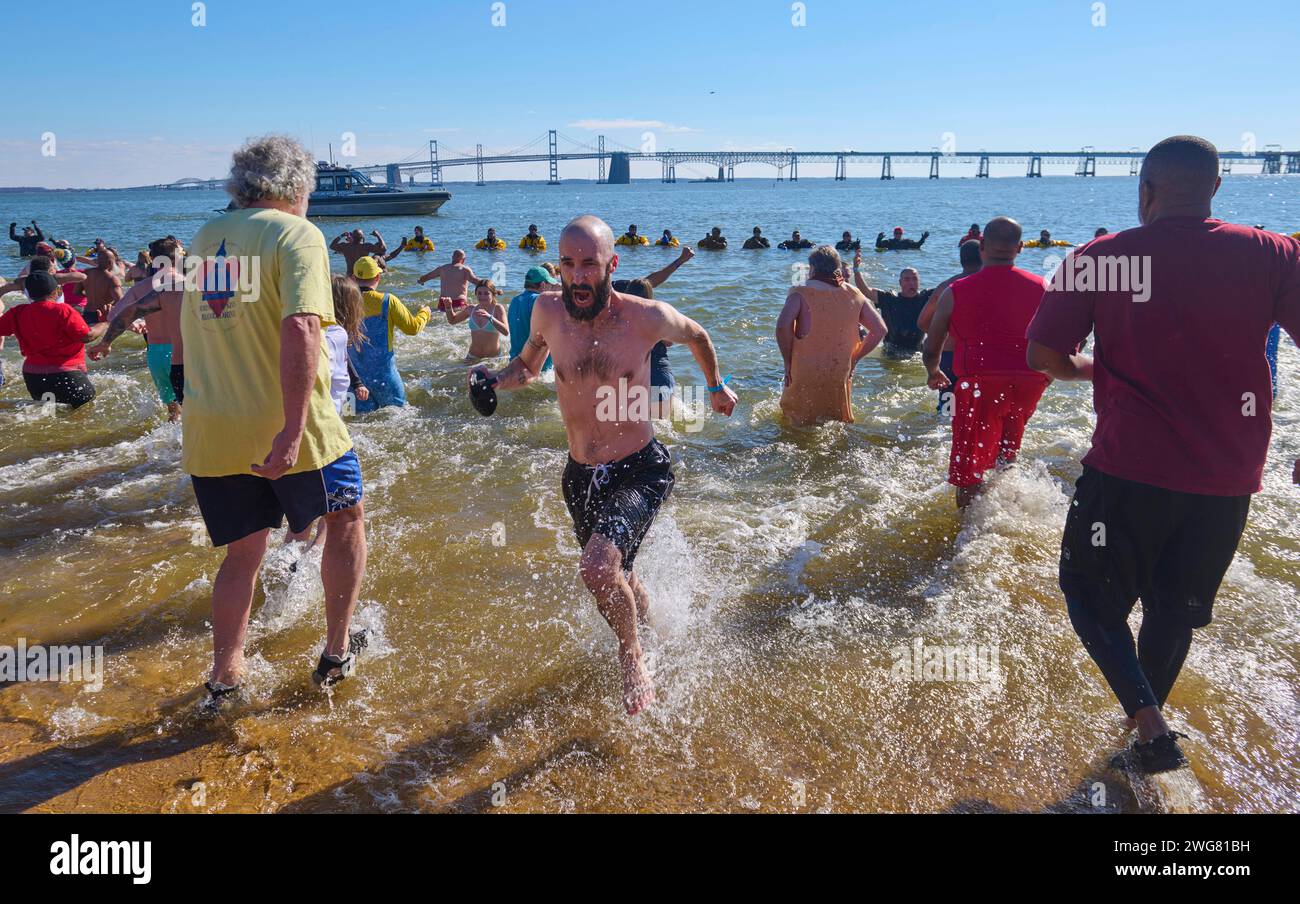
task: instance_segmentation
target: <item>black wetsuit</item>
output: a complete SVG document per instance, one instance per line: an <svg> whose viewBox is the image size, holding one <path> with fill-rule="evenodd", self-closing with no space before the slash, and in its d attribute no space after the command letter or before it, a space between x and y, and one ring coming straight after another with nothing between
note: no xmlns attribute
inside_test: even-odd
<svg viewBox="0 0 1300 904"><path fill-rule="evenodd" d="M839 251L858 251L861 247L861 240L846 241L842 240L836 243L835 248Z"/></svg>
<svg viewBox="0 0 1300 904"><path fill-rule="evenodd" d="M885 250L920 250L928 237L928 233L924 234L920 240L900 239L885 239L884 233L880 233L877 238L875 248Z"/></svg>
<svg viewBox="0 0 1300 904"><path fill-rule="evenodd" d="M813 248L813 243L806 239L802 239L797 243L790 239L779 243L778 248L784 250L799 250Z"/></svg>
<svg viewBox="0 0 1300 904"><path fill-rule="evenodd" d="M725 250L727 247L727 241L725 237L720 236L716 237L711 236L707 236L698 243L698 247L705 250Z"/></svg>
<svg viewBox="0 0 1300 904"><path fill-rule="evenodd" d="M768 239L761 236L755 237L751 236L743 245L743 249L748 250L758 250L770 248L770 243Z"/></svg>
<svg viewBox="0 0 1300 904"><path fill-rule="evenodd" d="M905 298L893 292L878 290L876 305L889 331L883 342L885 352L891 356L909 357L919 350L926 334L917 326L917 321L923 308L935 290L927 289L910 298Z"/></svg>
<svg viewBox="0 0 1300 904"><path fill-rule="evenodd" d="M16 223L11 223L9 233L11 240L19 243L20 257L33 257L36 253L36 246L44 240L45 236L38 226L32 235L18 234L16 230Z"/></svg>

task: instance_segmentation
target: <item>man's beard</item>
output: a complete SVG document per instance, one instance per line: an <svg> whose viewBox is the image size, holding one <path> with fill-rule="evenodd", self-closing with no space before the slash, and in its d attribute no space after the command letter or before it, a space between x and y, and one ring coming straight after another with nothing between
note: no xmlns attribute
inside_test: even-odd
<svg viewBox="0 0 1300 904"><path fill-rule="evenodd" d="M611 290L611 280L608 275L598 287L585 284L572 285L566 283L562 288L562 296L565 307L568 313L573 319L581 321L592 321L606 308ZM577 306L573 299L573 292L576 288L589 292L592 298L592 303L586 307Z"/></svg>

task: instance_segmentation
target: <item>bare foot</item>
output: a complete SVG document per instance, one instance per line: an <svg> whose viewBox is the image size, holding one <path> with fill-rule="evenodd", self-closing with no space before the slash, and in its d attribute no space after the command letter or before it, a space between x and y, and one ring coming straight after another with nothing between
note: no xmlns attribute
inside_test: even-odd
<svg viewBox="0 0 1300 904"><path fill-rule="evenodd" d="M655 694L651 678L645 668L642 658L639 656L623 668L624 693L623 700L628 715L633 716L638 714L655 700Z"/></svg>
<svg viewBox="0 0 1300 904"><path fill-rule="evenodd" d="M1125 718L1123 725L1125 732L1130 732L1137 728L1137 723L1135 719L1129 718Z"/></svg>
<svg viewBox="0 0 1300 904"><path fill-rule="evenodd" d="M168 418L169 422L175 422L179 420L181 416L181 405L175 401L167 404Z"/></svg>

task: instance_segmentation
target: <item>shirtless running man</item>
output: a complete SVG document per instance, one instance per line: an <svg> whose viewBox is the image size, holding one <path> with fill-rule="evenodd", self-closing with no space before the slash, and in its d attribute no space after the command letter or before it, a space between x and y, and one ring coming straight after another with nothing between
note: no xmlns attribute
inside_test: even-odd
<svg viewBox="0 0 1300 904"><path fill-rule="evenodd" d="M82 289L87 299L83 315L87 323L93 325L100 322L109 309L113 307L123 295L122 279L116 254L106 246L101 246L95 258L95 266L87 271Z"/></svg>
<svg viewBox="0 0 1300 904"><path fill-rule="evenodd" d="M560 239L562 293L541 294L534 305L529 339L521 354L495 376L483 366L471 370L471 381L486 379L498 390L515 390L537 379L549 352L555 364L557 398L566 428L570 458L561 485L583 551L580 568L583 580L618 639L624 705L629 716L637 714L655 699L653 684L643 662L637 622L648 613L650 597L632 569L637 550L674 481L669 453L655 438L647 407L636 403L636 397L650 399L650 352L658 341L670 341L687 345L707 378L713 410L730 417L737 397L725 386L711 339L702 327L667 304L612 291L612 280L618 264L612 230L596 216L581 216L565 227ZM610 392L618 394L620 381L629 405L609 405Z"/></svg>
<svg viewBox="0 0 1300 904"><path fill-rule="evenodd" d="M473 283L476 288L487 281L476 276L470 267L465 264L466 255L463 250L458 249L453 252L451 263L442 265L420 277L418 281L421 285L433 279L440 279L439 312L449 313L467 306L467 283Z"/></svg>
<svg viewBox="0 0 1300 904"><path fill-rule="evenodd" d="M149 335L149 366L161 399L167 405L170 421L179 419L183 400L183 348L181 343L180 316L185 277L178 264L184 260L185 250L179 241L170 236L151 243L149 249L155 274L149 279L140 280L105 314L104 321L91 328L90 340L99 342L88 351L92 361L108 356L112 342L126 330L137 317L144 317Z"/></svg>

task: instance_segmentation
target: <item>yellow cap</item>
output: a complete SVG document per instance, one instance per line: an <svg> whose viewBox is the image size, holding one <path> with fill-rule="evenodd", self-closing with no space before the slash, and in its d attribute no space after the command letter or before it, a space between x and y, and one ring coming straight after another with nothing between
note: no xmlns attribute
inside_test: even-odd
<svg viewBox="0 0 1300 904"><path fill-rule="evenodd" d="M377 261L370 254L358 259L353 268L353 276L362 280L368 280L376 278L380 276L382 271Z"/></svg>

